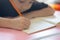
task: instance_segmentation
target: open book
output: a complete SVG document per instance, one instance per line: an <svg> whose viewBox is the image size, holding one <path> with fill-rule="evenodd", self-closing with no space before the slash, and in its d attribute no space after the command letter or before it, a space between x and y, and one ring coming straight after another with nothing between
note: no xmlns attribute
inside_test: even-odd
<svg viewBox="0 0 60 40"><path fill-rule="evenodd" d="M54 26L58 23L60 22L60 20L59 16L56 15L59 13L60 13L60 12L59 12L56 11L54 16L44 17L40 17L31 19L31 24L29 29L25 30L24 31L24 32L31 33L35 32L39 30L41 30Z"/></svg>

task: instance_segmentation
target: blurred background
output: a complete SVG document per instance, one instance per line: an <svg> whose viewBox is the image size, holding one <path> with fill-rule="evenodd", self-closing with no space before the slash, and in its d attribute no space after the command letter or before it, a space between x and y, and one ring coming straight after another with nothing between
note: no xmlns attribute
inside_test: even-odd
<svg viewBox="0 0 60 40"><path fill-rule="evenodd" d="M38 0L36 1L43 2L49 5L54 9L60 11L60 0Z"/></svg>

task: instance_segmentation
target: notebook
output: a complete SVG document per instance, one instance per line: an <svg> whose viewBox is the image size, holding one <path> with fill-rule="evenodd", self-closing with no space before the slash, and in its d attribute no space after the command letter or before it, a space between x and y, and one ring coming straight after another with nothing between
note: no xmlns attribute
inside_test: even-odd
<svg viewBox="0 0 60 40"><path fill-rule="evenodd" d="M35 32L39 30L41 30L54 26L58 23L60 22L60 17L59 19L60 16L57 16L58 12L59 14L60 12L56 11L54 15L54 16L43 17L39 17L31 19L31 24L29 29L25 30L22 30L25 32L30 34L31 33Z"/></svg>

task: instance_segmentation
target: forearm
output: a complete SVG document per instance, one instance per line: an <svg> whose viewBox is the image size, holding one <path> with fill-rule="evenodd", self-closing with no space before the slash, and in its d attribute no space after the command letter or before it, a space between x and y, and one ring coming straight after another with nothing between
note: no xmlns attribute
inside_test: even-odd
<svg viewBox="0 0 60 40"><path fill-rule="evenodd" d="M17 29L22 30L20 29L28 28L30 24L30 21L27 19L23 17L18 17L16 18L12 18L14 19L8 18L0 18L0 27L10 28Z"/></svg>
<svg viewBox="0 0 60 40"><path fill-rule="evenodd" d="M10 27L11 23L13 20L14 19L5 18L1 18L0 16L0 27Z"/></svg>
<svg viewBox="0 0 60 40"><path fill-rule="evenodd" d="M48 7L43 9L31 12L24 15L25 17L30 18L39 17L43 17L50 16L54 15L54 11L49 5Z"/></svg>

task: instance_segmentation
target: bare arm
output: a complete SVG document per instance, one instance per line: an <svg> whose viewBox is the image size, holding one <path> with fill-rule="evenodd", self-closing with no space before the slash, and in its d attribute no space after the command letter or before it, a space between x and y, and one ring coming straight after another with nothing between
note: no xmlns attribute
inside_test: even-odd
<svg viewBox="0 0 60 40"><path fill-rule="evenodd" d="M49 7L39 10L28 13L24 15L25 17L29 18L40 17L51 16L54 14L54 10L49 6Z"/></svg>
<svg viewBox="0 0 60 40"><path fill-rule="evenodd" d="M27 18L23 17L19 17L11 19L12 18L1 18L0 16L0 27L5 27L10 28L17 29L21 30L25 28L28 28L30 24L30 22Z"/></svg>

